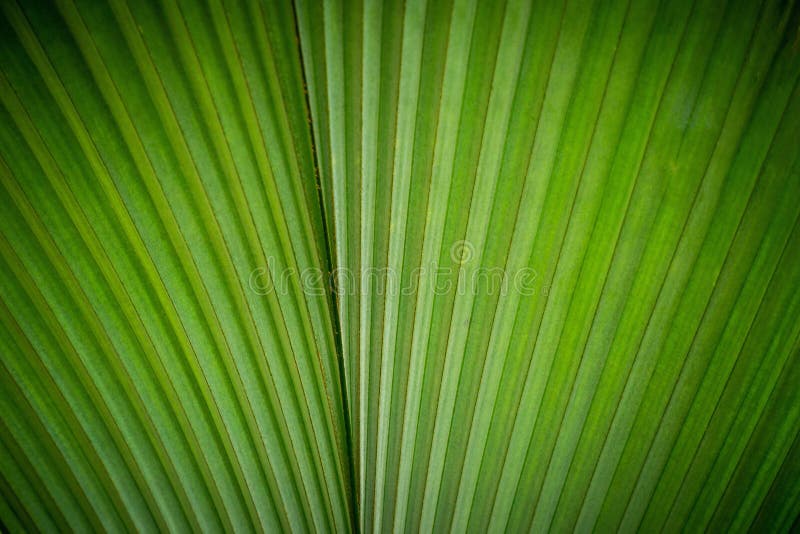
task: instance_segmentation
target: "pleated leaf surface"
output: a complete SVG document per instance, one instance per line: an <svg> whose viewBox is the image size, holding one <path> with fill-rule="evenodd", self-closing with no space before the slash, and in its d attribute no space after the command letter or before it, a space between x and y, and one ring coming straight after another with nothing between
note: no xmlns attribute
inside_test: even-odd
<svg viewBox="0 0 800 534"><path fill-rule="evenodd" d="M0 520L7 531L352 532L790 531L800 515L800 5L792 0L143 0L7 0L0 16Z"/></svg>

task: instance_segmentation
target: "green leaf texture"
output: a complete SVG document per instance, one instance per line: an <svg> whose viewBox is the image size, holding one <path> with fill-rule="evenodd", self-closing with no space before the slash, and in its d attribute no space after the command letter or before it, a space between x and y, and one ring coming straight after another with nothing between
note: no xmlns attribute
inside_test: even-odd
<svg viewBox="0 0 800 534"><path fill-rule="evenodd" d="M3 0L0 4L0 526L11 532L558 532L791 531L800 514L800 6L788 0Z"/></svg>

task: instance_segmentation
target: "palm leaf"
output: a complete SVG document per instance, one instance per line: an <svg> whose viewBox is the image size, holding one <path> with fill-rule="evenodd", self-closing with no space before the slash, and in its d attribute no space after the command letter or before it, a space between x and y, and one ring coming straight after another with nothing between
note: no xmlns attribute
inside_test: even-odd
<svg viewBox="0 0 800 534"><path fill-rule="evenodd" d="M800 219L800 8L794 1L512 0L145 1L34 0L2 3L0 61L0 519L8 531L517 531L790 530L800 514Z"/></svg>

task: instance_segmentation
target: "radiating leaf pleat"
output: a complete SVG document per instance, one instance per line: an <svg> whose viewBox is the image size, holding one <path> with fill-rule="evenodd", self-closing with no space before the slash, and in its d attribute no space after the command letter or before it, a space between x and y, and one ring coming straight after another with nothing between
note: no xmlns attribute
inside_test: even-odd
<svg viewBox="0 0 800 534"><path fill-rule="evenodd" d="M63 373L64 362L72 362L74 378L54 375L89 439L79 442L88 458L101 458L97 479L116 505L105 505L138 530L346 530L350 522L348 462L337 353L324 277L300 278L306 270L328 271L304 103L300 98L300 59L293 31L265 18L264 11L282 13L284 24L294 24L291 6L190 5L116 2L110 4L4 4L3 75L3 132L4 238L9 290L2 292L11 322L51 372ZM82 507L102 513L104 501L98 496ZM40 338L48 330L57 336L45 349ZM101 516L104 530L121 529ZM19 342L8 358L25 354ZM43 315L38 320L22 312L29 309ZM285 52L280 59L266 45Z"/></svg>
<svg viewBox="0 0 800 534"><path fill-rule="evenodd" d="M703 527L710 522L726 488L711 489L731 476L785 362L793 361L793 341L770 343L794 321L771 314L772 308L793 317L789 292L790 237L797 226L796 151L783 144L793 137L797 96L796 5L776 2L464 2L449 3L325 2L325 10L303 5L309 32L300 42L309 83L313 123L326 127L317 134L323 185L330 193L327 208L337 232L338 268L378 270L398 291L362 279L360 295L338 295L344 336L360 336L360 351L344 351L358 474L360 525L365 531L526 531ZM777 462L754 501L760 504L777 472ZM492 276L508 276L508 291L492 286ZM360 155L360 172L347 171ZM463 284L477 279L478 286L464 291Z"/></svg>
<svg viewBox="0 0 800 534"><path fill-rule="evenodd" d="M790 531L800 512L800 150L800 7L795 0L107 0L7 0L0 7L0 523L8 531L351 532Z"/></svg>

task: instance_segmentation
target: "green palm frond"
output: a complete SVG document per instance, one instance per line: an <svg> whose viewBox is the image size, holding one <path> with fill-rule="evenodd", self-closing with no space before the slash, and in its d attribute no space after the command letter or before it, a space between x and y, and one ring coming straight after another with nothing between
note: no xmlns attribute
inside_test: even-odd
<svg viewBox="0 0 800 534"><path fill-rule="evenodd" d="M800 4L779 0L323 0L108 0L6 0L0 18L0 516L4 530L15 531L384 532L790 531L800 511Z"/></svg>

